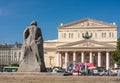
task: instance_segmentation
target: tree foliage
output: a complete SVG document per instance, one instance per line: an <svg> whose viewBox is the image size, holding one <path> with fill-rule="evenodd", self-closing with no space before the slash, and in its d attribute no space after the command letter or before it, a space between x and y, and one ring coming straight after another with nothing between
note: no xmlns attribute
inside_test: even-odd
<svg viewBox="0 0 120 83"><path fill-rule="evenodd" d="M13 66L19 67L19 64L15 63L10 65Z"/></svg>
<svg viewBox="0 0 120 83"><path fill-rule="evenodd" d="M113 52L112 57L114 62L119 66L120 66L120 37L117 42L117 49Z"/></svg>
<svg viewBox="0 0 120 83"><path fill-rule="evenodd" d="M117 44L117 50L120 50L120 39L119 37Z"/></svg>

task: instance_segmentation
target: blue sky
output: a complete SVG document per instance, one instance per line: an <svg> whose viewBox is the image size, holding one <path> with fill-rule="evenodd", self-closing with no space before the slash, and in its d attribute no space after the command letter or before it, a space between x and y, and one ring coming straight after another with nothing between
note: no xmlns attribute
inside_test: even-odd
<svg viewBox="0 0 120 83"><path fill-rule="evenodd" d="M4 43L6 42L12 44L16 42L22 43L23 41L23 32L26 27L31 23L31 21L35 20L38 22L38 26L41 28L44 40L46 40L57 39L58 33L58 25L59 27L60 23L67 24L75 21L84 19L85 18L92 18L92 19L104 21L109 23L116 22L117 25L120 26L120 0L0 0L0 43Z"/></svg>

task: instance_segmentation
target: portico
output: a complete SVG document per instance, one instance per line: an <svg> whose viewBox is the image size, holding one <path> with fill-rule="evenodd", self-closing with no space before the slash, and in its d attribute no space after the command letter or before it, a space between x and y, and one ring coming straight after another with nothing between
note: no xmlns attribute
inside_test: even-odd
<svg viewBox="0 0 120 83"><path fill-rule="evenodd" d="M97 55L92 54L92 56L90 51L90 55L85 55L84 52L79 52L82 54L80 55L76 54L76 52L73 52L73 54L74 55L70 55L72 52L59 52L59 54L58 52L59 56L61 55L61 56L65 58L63 60L61 57L58 57L59 59L57 64L59 67L63 67L66 68L67 67L67 63L72 61L79 62L84 62L82 63L90 62L94 63L96 67L106 67L104 68L109 69L109 67L112 67L110 66L114 63L110 62L110 57L109 52L106 52L106 55L101 55L101 54L99 51ZM88 59L90 60L85 60L85 58ZM71 56L73 59L70 59ZM102 56L102 60L101 58Z"/></svg>
<svg viewBox="0 0 120 83"><path fill-rule="evenodd" d="M57 65L59 66L67 68L65 67L67 67L67 63L73 61L77 62L81 62L85 63L88 62L95 63L93 64L97 67L105 67L107 69L113 65L113 62L110 62L111 58L111 55L115 48L113 47L105 46L101 48L96 46L95 48L95 46L93 47L88 45L87 47L77 47L76 43L77 44L79 44L74 42L74 44L70 45L72 44L68 45L70 44L65 45L67 44L58 47L58 49L57 53L58 57L56 58L58 58L57 62L58 60ZM93 41L89 40L84 40L84 43L87 43L89 41L89 43L93 42ZM94 43L95 42L96 42L95 40ZM75 48L74 46L75 44ZM64 58L61 58L62 57Z"/></svg>

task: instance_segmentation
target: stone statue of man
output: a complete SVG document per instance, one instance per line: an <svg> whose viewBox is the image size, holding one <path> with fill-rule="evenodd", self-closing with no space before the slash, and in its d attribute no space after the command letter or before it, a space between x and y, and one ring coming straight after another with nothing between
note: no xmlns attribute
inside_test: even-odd
<svg viewBox="0 0 120 83"><path fill-rule="evenodd" d="M24 41L22 46L23 56L23 61L21 61L20 65L20 69L19 67L18 72L42 72L46 71L44 60L43 45L43 39L42 34L40 28L37 27L37 23L38 22L34 21L30 24L30 26L25 29L24 34Z"/></svg>

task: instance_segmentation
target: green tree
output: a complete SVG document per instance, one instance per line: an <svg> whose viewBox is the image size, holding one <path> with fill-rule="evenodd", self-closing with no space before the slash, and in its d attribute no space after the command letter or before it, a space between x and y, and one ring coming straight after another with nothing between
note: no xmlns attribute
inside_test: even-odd
<svg viewBox="0 0 120 83"><path fill-rule="evenodd" d="M114 62L119 66L120 66L120 37L117 42L117 49L113 52L112 57Z"/></svg>
<svg viewBox="0 0 120 83"><path fill-rule="evenodd" d="M13 66L19 67L19 64L15 63L10 65Z"/></svg>

